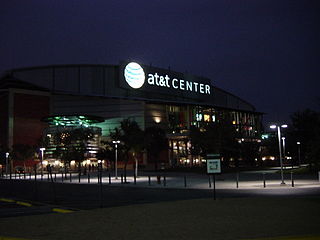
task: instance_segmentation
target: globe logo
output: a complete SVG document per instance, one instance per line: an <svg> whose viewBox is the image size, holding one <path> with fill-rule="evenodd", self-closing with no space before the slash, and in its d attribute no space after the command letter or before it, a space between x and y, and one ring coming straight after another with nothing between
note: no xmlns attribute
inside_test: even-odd
<svg viewBox="0 0 320 240"><path fill-rule="evenodd" d="M124 72L124 76L126 81L129 85L131 87L137 89L143 86L143 85L145 81L145 74L143 69L139 64L134 62L131 62L125 67Z"/></svg>

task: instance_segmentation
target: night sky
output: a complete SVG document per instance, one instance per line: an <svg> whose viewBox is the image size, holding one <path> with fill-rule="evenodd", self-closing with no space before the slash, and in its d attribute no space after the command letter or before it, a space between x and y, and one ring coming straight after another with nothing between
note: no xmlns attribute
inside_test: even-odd
<svg viewBox="0 0 320 240"><path fill-rule="evenodd" d="M278 121L288 121L290 113L307 108L320 110L320 96L319 92L320 82L320 36L319 32L320 14L320 1L294 0L130 0L2 0L0 4L0 71L15 68L54 64L117 64L122 60L133 60L146 64L189 73L210 78L213 84L250 102L261 112L265 112L265 122Z"/></svg>

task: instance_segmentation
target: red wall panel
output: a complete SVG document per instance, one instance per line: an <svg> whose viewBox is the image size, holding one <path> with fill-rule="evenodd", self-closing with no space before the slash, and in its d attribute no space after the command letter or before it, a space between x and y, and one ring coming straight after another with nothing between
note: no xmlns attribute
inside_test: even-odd
<svg viewBox="0 0 320 240"><path fill-rule="evenodd" d="M13 144L23 144L36 145L41 137L43 133L44 128L48 125L40 121L42 118L50 114L50 100L49 96L29 95L30 94L15 93L14 98L14 128L13 133L14 137L13 140Z"/></svg>

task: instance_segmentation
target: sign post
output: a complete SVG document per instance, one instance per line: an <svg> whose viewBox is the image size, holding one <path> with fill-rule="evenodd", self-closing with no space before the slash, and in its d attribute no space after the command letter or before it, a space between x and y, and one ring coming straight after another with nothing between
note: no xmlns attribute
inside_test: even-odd
<svg viewBox="0 0 320 240"><path fill-rule="evenodd" d="M220 155L218 154L208 154L207 157L207 173L211 175L213 175L213 186L214 196L214 200L216 200L216 192L215 175L217 173L221 173L221 164Z"/></svg>

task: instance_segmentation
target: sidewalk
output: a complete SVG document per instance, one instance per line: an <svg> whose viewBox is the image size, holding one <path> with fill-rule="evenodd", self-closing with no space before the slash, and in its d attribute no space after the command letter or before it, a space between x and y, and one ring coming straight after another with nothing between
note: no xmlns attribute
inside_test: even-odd
<svg viewBox="0 0 320 240"><path fill-rule="evenodd" d="M280 175L275 173L275 171L269 171L267 172L243 172L238 175L236 174L223 174L215 176L215 185L216 189L273 189L278 188L282 189L295 188L320 188L320 182L315 176L303 175L299 175L293 176L293 181L290 174L286 174L284 180L285 184L282 186ZM102 179L102 185L150 188L157 188L196 189L208 189L213 188L213 176L190 173L155 173L151 172L140 176L135 179L131 174L126 177L126 184L125 182L125 178L119 174L117 179L109 173L104 173ZM98 180L97 173L92 173L89 175L82 175L79 183L79 175L76 173L72 173L70 181L70 173L66 177L62 177L62 174L53 174L52 177L53 182L71 184L98 184ZM22 174L20 178L12 176L13 179L28 180L34 181L35 179L34 175L24 177ZM46 174L44 174L41 179L41 175L37 175L37 181L51 181L51 178ZM9 176L4 176L4 178L9 178Z"/></svg>

